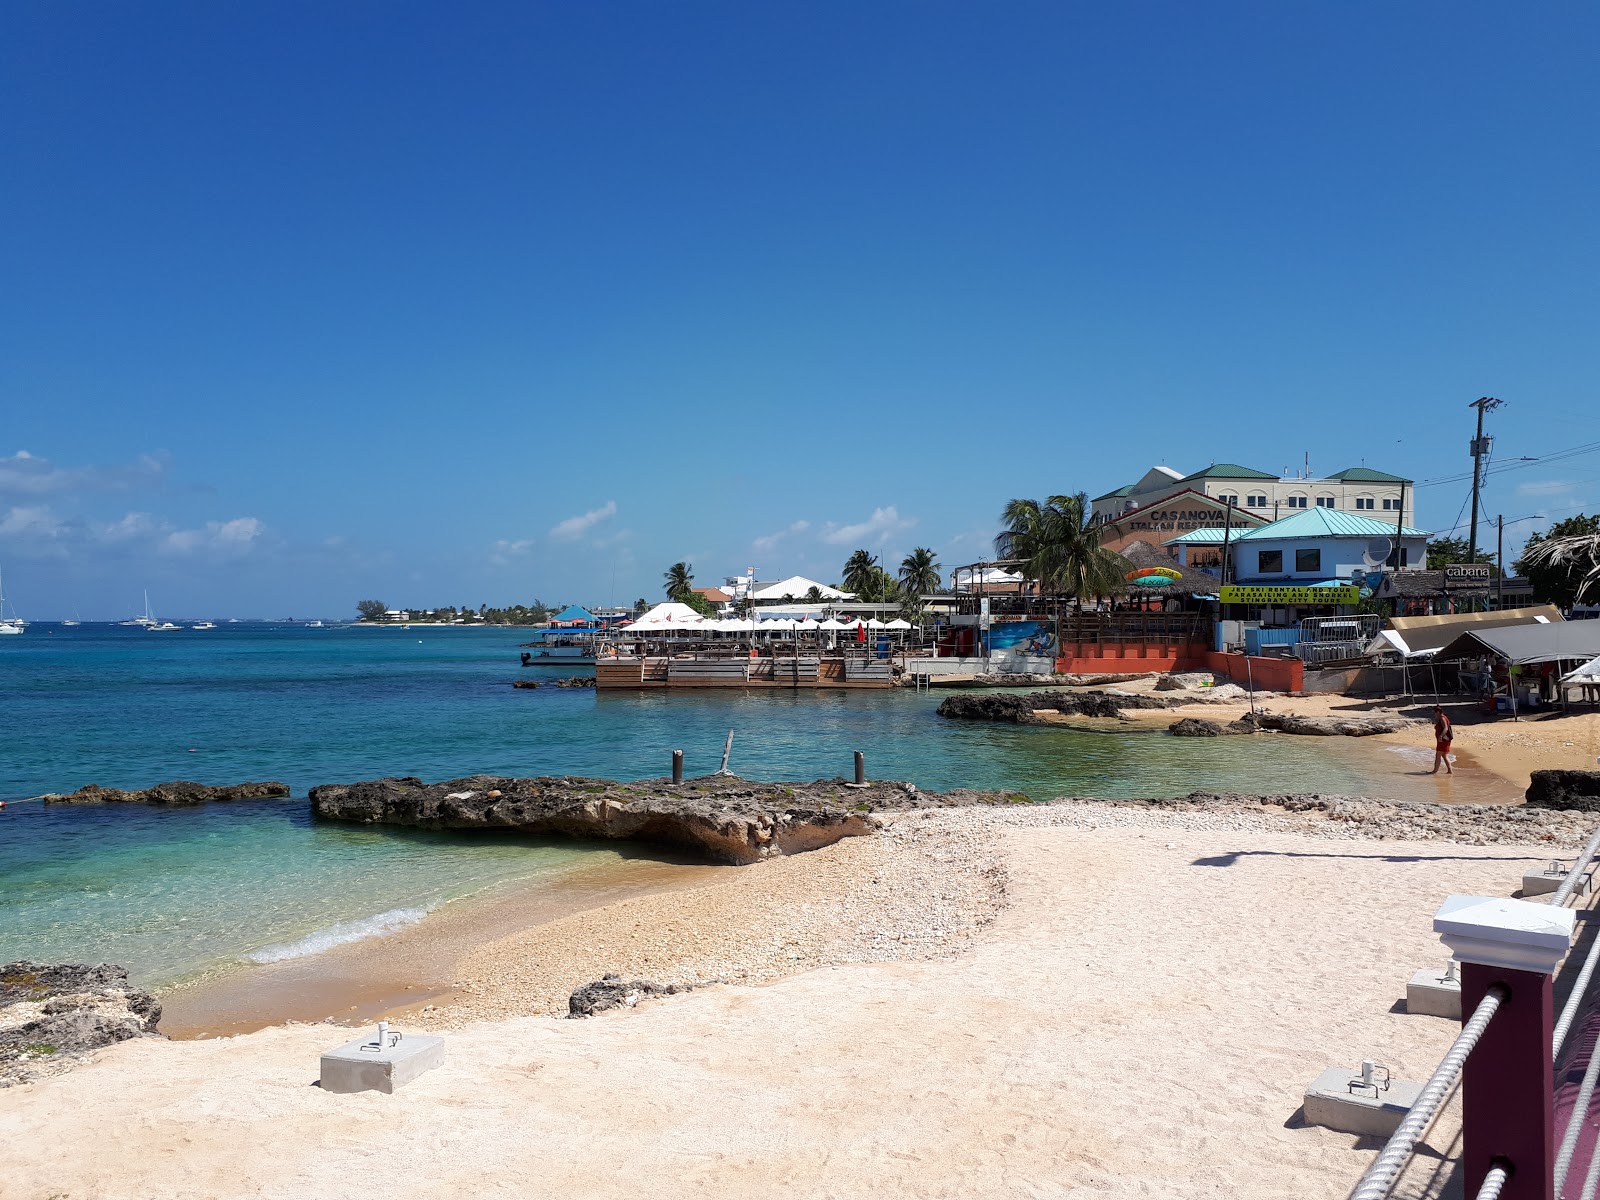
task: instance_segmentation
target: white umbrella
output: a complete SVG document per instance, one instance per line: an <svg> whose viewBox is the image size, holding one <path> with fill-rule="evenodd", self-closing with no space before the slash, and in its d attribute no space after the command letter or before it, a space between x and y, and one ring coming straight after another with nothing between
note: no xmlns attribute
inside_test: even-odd
<svg viewBox="0 0 1600 1200"><path fill-rule="evenodd" d="M800 630L810 632L815 631L824 626L812 618L808 616L798 621L796 627Z"/></svg>
<svg viewBox="0 0 1600 1200"><path fill-rule="evenodd" d="M834 631L839 631L850 627L843 623L832 618L828 618L819 623L817 627L821 630Z"/></svg>
<svg viewBox="0 0 1600 1200"><path fill-rule="evenodd" d="M869 629L882 629L886 628L886 624L875 618L867 620L866 624Z"/></svg>
<svg viewBox="0 0 1600 1200"><path fill-rule="evenodd" d="M892 630L908 630L912 628L911 624L907 621L901 618L897 618L887 623L886 628Z"/></svg>

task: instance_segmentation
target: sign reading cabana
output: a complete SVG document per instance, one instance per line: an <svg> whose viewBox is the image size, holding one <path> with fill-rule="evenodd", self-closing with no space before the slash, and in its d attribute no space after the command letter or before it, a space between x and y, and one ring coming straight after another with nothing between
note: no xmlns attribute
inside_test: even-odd
<svg viewBox="0 0 1600 1200"><path fill-rule="evenodd" d="M1302 586L1273 586L1225 585L1220 590L1220 601L1225 604L1290 605L1342 605L1359 603L1360 589L1355 585L1345 585L1314 587Z"/></svg>

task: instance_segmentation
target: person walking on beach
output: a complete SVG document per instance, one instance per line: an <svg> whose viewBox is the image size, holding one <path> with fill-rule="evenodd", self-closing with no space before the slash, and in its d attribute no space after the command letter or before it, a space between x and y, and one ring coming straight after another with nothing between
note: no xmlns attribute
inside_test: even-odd
<svg viewBox="0 0 1600 1200"><path fill-rule="evenodd" d="M1453 737L1452 723L1441 706L1435 705L1434 710L1433 722L1435 737L1435 760L1430 774L1436 774L1442 762L1447 774L1454 774L1449 761Z"/></svg>

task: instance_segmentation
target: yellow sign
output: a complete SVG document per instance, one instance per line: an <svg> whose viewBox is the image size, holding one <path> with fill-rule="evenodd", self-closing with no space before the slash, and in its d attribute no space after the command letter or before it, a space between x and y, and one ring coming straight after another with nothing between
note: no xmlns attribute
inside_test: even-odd
<svg viewBox="0 0 1600 1200"><path fill-rule="evenodd" d="M1308 605L1354 605L1360 601L1360 588L1355 585L1316 587L1292 586L1259 586L1225 585L1220 590L1221 602L1227 604L1249 604L1283 606Z"/></svg>

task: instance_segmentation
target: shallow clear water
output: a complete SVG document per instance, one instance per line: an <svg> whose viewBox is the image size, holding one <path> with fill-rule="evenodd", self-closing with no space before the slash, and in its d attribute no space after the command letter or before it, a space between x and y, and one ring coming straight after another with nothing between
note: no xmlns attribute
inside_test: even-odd
<svg viewBox="0 0 1600 1200"><path fill-rule="evenodd" d="M1175 795L1199 789L1324 791L1404 796L1412 787L1396 757L1314 739L1174 739L1158 733L1095 733L950 722L933 715L940 697L901 691L782 692L692 691L596 694L592 689L512 689L518 676L554 680L563 669L518 667L519 630L302 628L250 624L171 634L117 626L31 627L24 636L0 639L0 799L14 799L93 784L136 788L179 777L214 783L280 778L301 798L312 785L403 773L438 779L470 774L588 774L633 780L665 774L673 748L683 748L690 775L716 770L726 732L736 730L732 767L750 778L776 780L849 774L853 750L866 751L870 775L912 781L924 789L1005 788L1036 795ZM152 983L248 955L307 953L337 940L395 928L441 902L500 880L565 870L614 851L507 837L462 837L315 825L301 802L267 801L179 810L11 805L0 817L0 960L84 958L121 962Z"/></svg>

